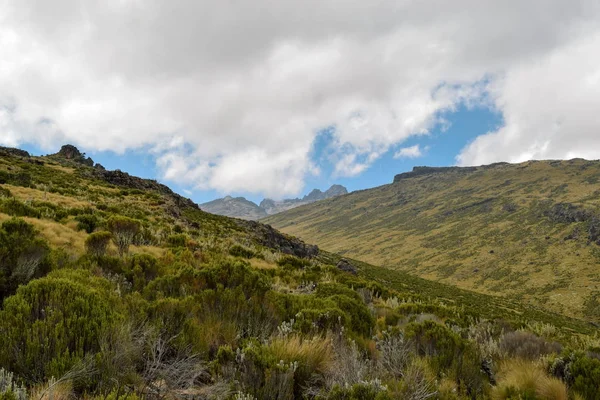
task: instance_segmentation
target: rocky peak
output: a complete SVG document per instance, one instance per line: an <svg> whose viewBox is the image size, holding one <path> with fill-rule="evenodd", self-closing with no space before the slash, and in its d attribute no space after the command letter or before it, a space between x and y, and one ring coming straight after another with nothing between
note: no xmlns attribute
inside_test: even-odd
<svg viewBox="0 0 600 400"><path fill-rule="evenodd" d="M79 149L73 145L67 144L62 146L58 153L54 155L64 159L73 161L82 164L92 167L94 166L94 161L89 157L86 158L86 154L79 151Z"/></svg>

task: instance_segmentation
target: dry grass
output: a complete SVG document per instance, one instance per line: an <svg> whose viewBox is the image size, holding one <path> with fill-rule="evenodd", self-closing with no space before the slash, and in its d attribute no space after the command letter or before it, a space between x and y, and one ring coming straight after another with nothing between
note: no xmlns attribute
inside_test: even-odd
<svg viewBox="0 0 600 400"><path fill-rule="evenodd" d="M498 378L498 385L492 390L492 398L495 400L503 400L513 398L518 395L525 394L534 395L541 400L568 400L568 391L564 383L558 379L548 376L541 366L533 362L514 360L503 363Z"/></svg>
<svg viewBox="0 0 600 400"><path fill-rule="evenodd" d="M261 270L265 270L276 269L278 265L274 264L262 259L261 259L254 258L249 260L250 263L253 268Z"/></svg>
<svg viewBox="0 0 600 400"><path fill-rule="evenodd" d="M308 339L294 335L283 338L279 337L272 340L270 344L270 348L277 360L281 360L286 363L297 362L312 371L320 373L324 373L331 368L333 360L333 348L331 340L326 338L316 337Z"/></svg>
<svg viewBox="0 0 600 400"><path fill-rule="evenodd" d="M50 382L34 387L31 393L31 400L70 400L75 398L72 388L72 382L66 381L55 383L51 380Z"/></svg>
<svg viewBox="0 0 600 400"><path fill-rule="evenodd" d="M73 208L90 206L90 203L85 201L79 200L75 198L61 195L55 193L45 192L42 190L4 184L3 186L10 190L14 197L22 201L34 200L37 201L46 201L65 207L71 207Z"/></svg>

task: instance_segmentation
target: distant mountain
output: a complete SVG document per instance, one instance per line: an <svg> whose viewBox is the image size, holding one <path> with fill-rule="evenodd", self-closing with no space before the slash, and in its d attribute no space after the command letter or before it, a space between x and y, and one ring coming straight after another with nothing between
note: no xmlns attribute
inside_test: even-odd
<svg viewBox="0 0 600 400"><path fill-rule="evenodd" d="M306 204L346 194L348 193L347 189L341 185L332 185L327 191L323 192L318 189L314 189L307 195L300 199L288 199L277 201L270 199L265 199L260 203L260 207L265 210L268 215L272 215Z"/></svg>
<svg viewBox="0 0 600 400"><path fill-rule="evenodd" d="M256 220L300 206L342 195L348 193L347 189L341 185L332 185L329 189L324 192L318 189L314 189L307 195L302 198L290 199L286 199L278 201L270 199L265 199L258 205L242 197L238 197L234 198L230 196L223 198L214 200L200 205L203 210L215 214L251 220Z"/></svg>
<svg viewBox="0 0 600 400"><path fill-rule="evenodd" d="M226 196L226 197L208 202L200 205L201 209L210 213L220 215L250 220L257 220L268 215L263 209L253 202L248 200L243 197L236 197Z"/></svg>

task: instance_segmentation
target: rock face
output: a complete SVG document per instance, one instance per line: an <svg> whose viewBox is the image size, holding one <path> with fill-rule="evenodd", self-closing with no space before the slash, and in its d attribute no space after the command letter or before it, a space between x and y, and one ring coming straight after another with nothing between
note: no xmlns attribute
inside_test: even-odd
<svg viewBox="0 0 600 400"><path fill-rule="evenodd" d="M94 166L94 161L90 157L86 157L86 154L79 151L79 149L72 145L68 144L62 146L59 152L54 155L54 156L86 165L92 167Z"/></svg>
<svg viewBox="0 0 600 400"><path fill-rule="evenodd" d="M267 225L254 221L239 221L239 223L251 232L259 241L264 246L277 249L283 253L297 256L303 258L313 258L319 254L319 250L317 246L313 245L309 245L297 238L286 235L276 230L269 225Z"/></svg>
<svg viewBox="0 0 600 400"><path fill-rule="evenodd" d="M234 198L230 196L226 196L225 198L215 200L202 204L201 207L204 211L215 214L239 218L249 220L257 220L268 215L263 209L254 203L242 197L238 197Z"/></svg>
<svg viewBox="0 0 600 400"><path fill-rule="evenodd" d="M300 206L322 200L346 194L348 193L347 189L341 185L332 185L329 189L324 192L318 189L313 190L302 198L279 200L265 199L258 205L242 197L238 197L234 198L230 196L201 204L202 209L210 213L249 220L256 220Z"/></svg>
<svg viewBox="0 0 600 400"><path fill-rule="evenodd" d="M30 156L30 155L27 151L15 148L3 147L0 146L0 155L15 156L27 158L31 157Z"/></svg>

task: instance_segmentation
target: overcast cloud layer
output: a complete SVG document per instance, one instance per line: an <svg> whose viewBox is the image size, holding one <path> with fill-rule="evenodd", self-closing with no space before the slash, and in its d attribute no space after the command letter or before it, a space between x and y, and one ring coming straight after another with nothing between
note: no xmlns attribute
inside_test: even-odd
<svg viewBox="0 0 600 400"><path fill-rule="evenodd" d="M0 144L13 146L29 141L49 150L68 141L89 149L122 151L145 146L155 153L163 178L197 188L260 193L276 198L301 192L306 175L320 173L311 160L314 139L320 130L334 126L332 148L336 176L360 175L374 161L412 136L426 134L442 122L440 115L461 105L494 107L503 114L505 125L474 140L456 158L463 165L542 158L600 158L600 3L596 0L509 0L499 1L471 0L289 1L271 0L169 1L149 0L63 1L0 0Z"/></svg>

